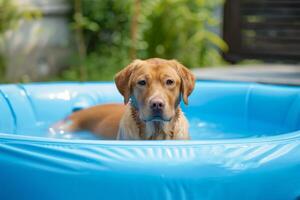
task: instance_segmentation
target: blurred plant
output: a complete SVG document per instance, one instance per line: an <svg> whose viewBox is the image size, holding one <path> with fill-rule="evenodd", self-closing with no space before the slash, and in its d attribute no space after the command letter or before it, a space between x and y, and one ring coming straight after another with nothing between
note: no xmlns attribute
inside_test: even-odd
<svg viewBox="0 0 300 200"><path fill-rule="evenodd" d="M9 0L0 0L0 38L4 33L4 32L11 28L15 26L18 21L20 17L20 15L18 11L16 6L14 5L13 1Z"/></svg>
<svg viewBox="0 0 300 200"><path fill-rule="evenodd" d="M4 48L5 50L4 43L4 39L5 33L9 30L17 28L19 24L20 19L29 20L30 20L41 17L41 13L38 9L31 7L26 7L26 9L23 8L18 6L17 5L14 0L0 0L0 80L4 81L5 67L5 58L3 54Z"/></svg>
<svg viewBox="0 0 300 200"><path fill-rule="evenodd" d="M217 65L224 62L219 51L227 51L227 45L217 34L212 31L220 23L215 16L215 11L217 7L222 5L223 0L130 0L123 1L111 0L103 0L99 1L89 0L74 0L74 9L71 26L75 32L78 51L73 57L71 67L60 75L60 79L77 80L111 80L114 74L128 63L135 57L142 58L157 57L177 59L187 66L192 67Z"/></svg>
<svg viewBox="0 0 300 200"><path fill-rule="evenodd" d="M133 9L130 26L130 40L131 38L130 58L133 59L131 60L136 59L137 55L137 45L138 39L139 27L139 21L138 23L140 16L141 4L141 0L134 0L133 5Z"/></svg>
<svg viewBox="0 0 300 200"><path fill-rule="evenodd" d="M139 46L140 55L144 57L153 57L176 58L189 67L210 66L222 64L224 62L220 54L220 50L225 52L228 48L225 42L215 33L212 30L221 24L216 17L216 9L223 4L223 0L149 0L144 2L142 16L140 17L141 31Z"/></svg>
<svg viewBox="0 0 300 200"><path fill-rule="evenodd" d="M15 28L16 28L20 19L30 20L41 17L42 16L41 12L37 9L33 7L26 6L26 8L21 7L16 4L14 0L0 0L0 38L2 38L4 33L8 30Z"/></svg>
<svg viewBox="0 0 300 200"><path fill-rule="evenodd" d="M104 0L100 1L88 0L74 0L74 12L72 19L71 27L75 32L76 42L78 50L71 60L71 67L61 73L59 77L54 79L83 80L111 80L114 73L126 65L129 61L128 54L130 42L129 33L130 7L130 1Z"/></svg>
<svg viewBox="0 0 300 200"><path fill-rule="evenodd" d="M80 80L82 81L86 80L87 74L86 68L83 62L86 58L86 47L84 39L84 35L83 31L85 27L87 30L96 31L97 26L98 27L96 23L91 22L88 18L84 17L82 13L82 9L81 0L75 0L74 3L74 19L73 28L75 29L77 46L78 47L79 61L80 65L79 66L80 72L79 70L80 76Z"/></svg>
<svg viewBox="0 0 300 200"><path fill-rule="evenodd" d="M3 51L3 36L6 30L10 29L15 26L18 21L19 17L19 14L16 8L16 7L11 0L0 0L0 48L1 46L0 51ZM2 54L0 54L0 77L2 80L5 72L5 65L4 58Z"/></svg>

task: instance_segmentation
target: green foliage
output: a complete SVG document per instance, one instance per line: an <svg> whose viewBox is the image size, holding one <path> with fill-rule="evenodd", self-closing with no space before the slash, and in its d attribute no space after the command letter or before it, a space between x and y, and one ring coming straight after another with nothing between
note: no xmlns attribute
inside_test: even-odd
<svg viewBox="0 0 300 200"><path fill-rule="evenodd" d="M30 20L34 18L38 18L41 17L41 13L39 10L32 8L29 10L22 10L22 8L18 7L14 1L15 0L0 0L0 39L2 38L4 33L8 30L17 27L18 23L20 19Z"/></svg>
<svg viewBox="0 0 300 200"><path fill-rule="evenodd" d="M130 1L108 0L95 1L91 0L82 0L82 9L83 11L82 15L86 20L85 31L85 35L88 51L98 51L103 52L110 51L110 46L117 47L128 47L129 40L130 6L131 5Z"/></svg>
<svg viewBox="0 0 300 200"><path fill-rule="evenodd" d="M128 52L121 49L112 49L111 52L100 54L95 52L91 52L85 59L83 64L86 68L88 75L88 81L97 81L101 80L104 81L108 81L113 79L115 73L125 66L130 62L127 56ZM77 63L79 62L77 57L71 57L71 65L72 67L62 72L59 77L55 77L51 80L62 80L79 81L80 73Z"/></svg>
<svg viewBox="0 0 300 200"><path fill-rule="evenodd" d="M39 10L32 8L29 10L22 10L22 8L18 7L14 1L15 0L0 0L0 80L2 82L4 81L5 67L5 57L1 54L4 52L1 52L4 48L3 43L4 33L9 30L17 27L20 20L20 19L29 20L41 17L41 13Z"/></svg>
<svg viewBox="0 0 300 200"><path fill-rule="evenodd" d="M129 36L130 18L130 9L131 1L103 0L99 1L89 0L81 0L82 9L82 13L74 13L71 24L71 28L75 30L79 28L83 29L84 41L87 53L86 57L82 64L80 61L79 56L75 54L71 59L71 67L61 73L59 77L55 77L54 80L80 80L80 68L79 63L80 63L84 66L87 72L88 80L112 80L114 74L130 62L128 55L130 42Z"/></svg>
<svg viewBox="0 0 300 200"><path fill-rule="evenodd" d="M227 46L221 38L211 30L220 24L214 13L216 8L222 4L224 0L141 0L141 10L138 19L139 23L138 26L137 57L142 59L151 57L172 58L179 60L184 64L189 67L209 66L222 64L224 61L220 55L220 51L227 51ZM130 24L133 13L133 6L135 1L131 0L120 1L116 0L103 0L99 1L91 0L81 0L82 13L75 13L73 16L71 26L75 30L79 28L83 30L84 40L87 54L83 64L86 69L89 80L110 80L116 72L130 62L129 53L132 46L130 35ZM71 68L65 71L61 74L60 79L76 80L80 80L79 63L78 59L73 59Z"/></svg>
<svg viewBox="0 0 300 200"><path fill-rule="evenodd" d="M210 30L219 25L219 21L214 14L216 7L222 4L224 0L152 0L144 4L145 11L141 17L140 21L143 26L142 34L140 38L140 44L139 46L143 53L140 55L145 55L145 57L152 57L175 58L179 60L186 65L190 67L209 66L221 64L223 61L220 55L219 50L227 51L227 46L223 40L218 35Z"/></svg>
<svg viewBox="0 0 300 200"><path fill-rule="evenodd" d="M19 14L15 6L11 0L0 0L0 48L1 51L3 47L3 34L9 29L13 28L17 23L20 15ZM2 56L0 51L0 77L1 83L4 79L5 69L5 61L3 55Z"/></svg>
<svg viewBox="0 0 300 200"><path fill-rule="evenodd" d="M12 0L0 0L0 38L4 32L9 29L15 26L18 21L19 17L20 19L20 14L17 9Z"/></svg>
<svg viewBox="0 0 300 200"><path fill-rule="evenodd" d="M0 82L4 82L5 67L4 59L2 55L0 55Z"/></svg>

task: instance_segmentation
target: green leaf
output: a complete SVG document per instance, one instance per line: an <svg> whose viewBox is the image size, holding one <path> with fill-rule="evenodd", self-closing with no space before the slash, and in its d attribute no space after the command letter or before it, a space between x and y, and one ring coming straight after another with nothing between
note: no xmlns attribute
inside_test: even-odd
<svg viewBox="0 0 300 200"><path fill-rule="evenodd" d="M228 46L219 36L214 33L209 31L205 31L206 38L213 44L219 48L223 51L228 51Z"/></svg>

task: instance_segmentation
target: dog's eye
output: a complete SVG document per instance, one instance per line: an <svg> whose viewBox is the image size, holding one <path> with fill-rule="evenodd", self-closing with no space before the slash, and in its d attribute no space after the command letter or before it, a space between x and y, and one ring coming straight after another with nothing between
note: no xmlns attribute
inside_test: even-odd
<svg viewBox="0 0 300 200"><path fill-rule="evenodd" d="M170 79L169 78L166 82L167 85L173 85L174 83L174 81Z"/></svg>
<svg viewBox="0 0 300 200"><path fill-rule="evenodd" d="M142 86L146 85L146 81L145 80L141 80L137 82L138 84Z"/></svg>

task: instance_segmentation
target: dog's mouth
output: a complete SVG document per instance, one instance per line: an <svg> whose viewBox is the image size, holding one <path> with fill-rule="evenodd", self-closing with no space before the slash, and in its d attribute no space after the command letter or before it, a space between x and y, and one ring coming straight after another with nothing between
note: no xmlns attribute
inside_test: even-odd
<svg viewBox="0 0 300 200"><path fill-rule="evenodd" d="M167 118L162 116L163 115L153 115L145 119L142 120L146 123L149 122L170 122L172 119L172 117Z"/></svg>

